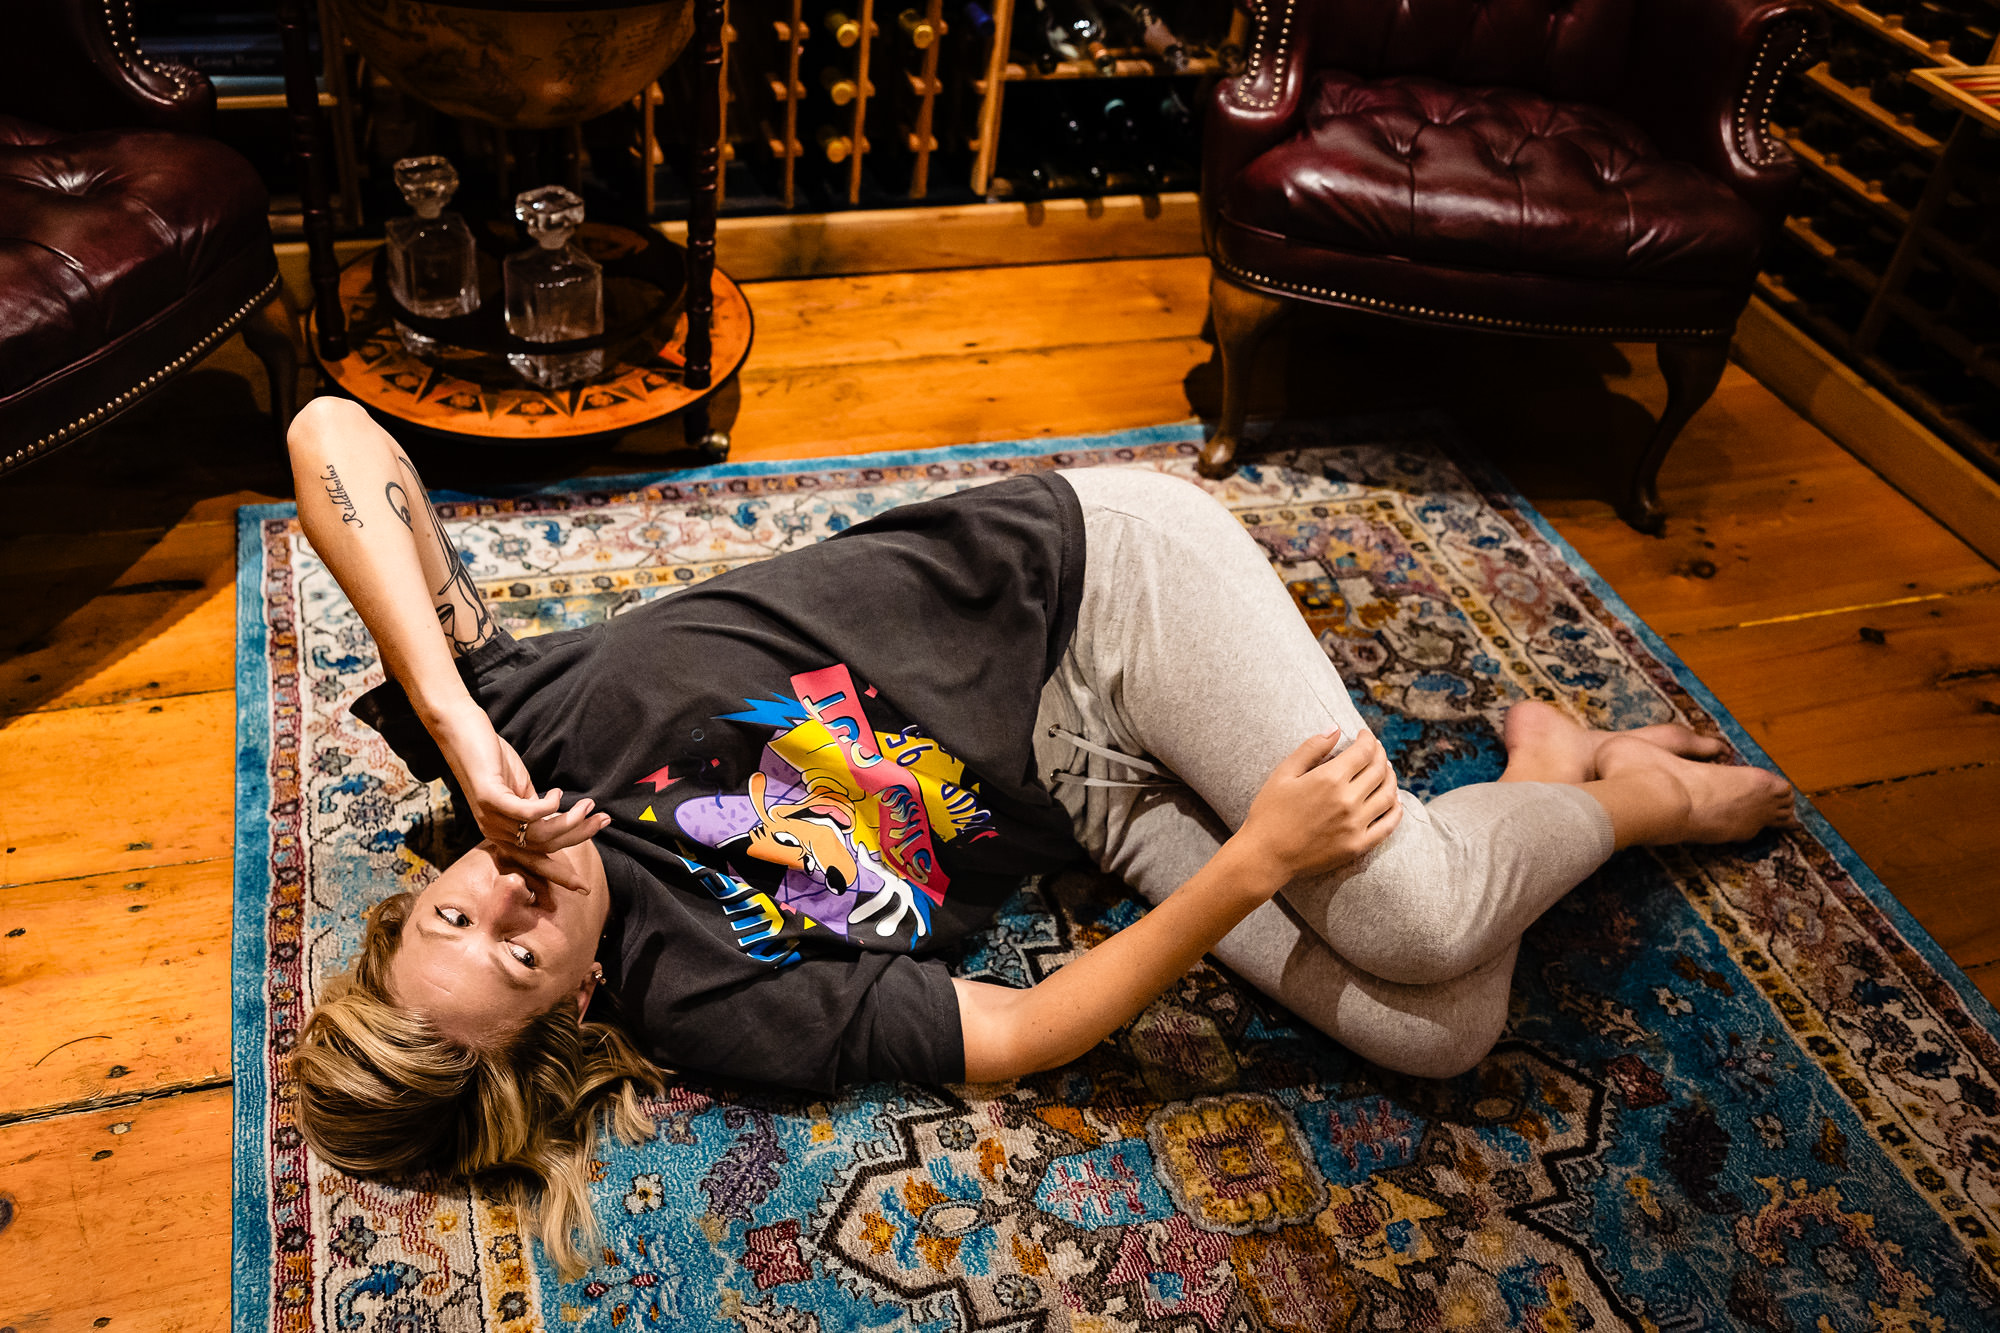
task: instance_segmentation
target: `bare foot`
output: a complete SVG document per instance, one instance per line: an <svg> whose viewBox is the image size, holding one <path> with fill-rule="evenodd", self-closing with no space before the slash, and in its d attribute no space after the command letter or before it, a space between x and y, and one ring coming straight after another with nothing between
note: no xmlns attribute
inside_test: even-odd
<svg viewBox="0 0 2000 1333"><path fill-rule="evenodd" d="M1505 716L1503 738L1509 760L1500 781L1531 781L1576 784L1596 778L1595 763L1598 737L1566 713L1546 703L1529 700L1512 705Z"/></svg>
<svg viewBox="0 0 2000 1333"><path fill-rule="evenodd" d="M1674 755L1692 759L1713 759L1726 753L1727 747L1721 740L1704 736L1679 723L1653 725L1622 732L1589 732L1599 745L1615 736L1623 736L1645 741Z"/></svg>
<svg viewBox="0 0 2000 1333"><path fill-rule="evenodd" d="M1501 780L1576 783L1593 780L1601 776L1598 755L1603 744L1618 738L1642 741L1669 754L1690 759L1710 760L1727 752L1723 742L1702 735L1679 723L1657 724L1620 733L1590 730L1562 710L1541 701L1525 701L1511 706L1504 720L1504 741L1509 759Z"/></svg>
<svg viewBox="0 0 2000 1333"><path fill-rule="evenodd" d="M1685 820L1673 842L1726 843L1750 839L1767 827L1799 828L1793 805L1793 790L1782 777L1752 766L1703 764L1675 754L1632 733L1611 734L1597 749L1598 776L1609 780L1634 772L1649 772L1671 776L1688 799Z"/></svg>

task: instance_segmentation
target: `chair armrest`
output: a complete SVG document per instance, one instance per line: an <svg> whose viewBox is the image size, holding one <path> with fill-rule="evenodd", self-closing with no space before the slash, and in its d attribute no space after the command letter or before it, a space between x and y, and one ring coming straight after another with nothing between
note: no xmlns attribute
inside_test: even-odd
<svg viewBox="0 0 2000 1333"><path fill-rule="evenodd" d="M1780 223L1799 169L1790 152L1767 135L1768 116L1785 74L1811 61L1824 42L1824 15L1812 0L1654 0L1639 11L1642 16L1634 35L1632 67L1620 109L1646 129L1664 154L1699 166L1731 185L1774 228Z"/></svg>
<svg viewBox="0 0 2000 1333"><path fill-rule="evenodd" d="M1203 129L1201 193L1204 238L1208 234L1223 191L1239 170L1290 132L1297 118L1308 67L1307 11L1313 0L1263 0L1257 6L1244 74L1219 81L1210 97Z"/></svg>
<svg viewBox="0 0 2000 1333"><path fill-rule="evenodd" d="M206 77L181 65L147 59L140 51L130 28L130 7L122 0L11 0L0 31L0 110L52 128L72 131L137 127L207 133L215 111L214 87Z"/></svg>

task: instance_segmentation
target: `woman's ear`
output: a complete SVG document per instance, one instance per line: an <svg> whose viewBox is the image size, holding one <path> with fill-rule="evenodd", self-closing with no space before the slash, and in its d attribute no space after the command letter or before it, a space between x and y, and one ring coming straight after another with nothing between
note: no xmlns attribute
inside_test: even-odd
<svg viewBox="0 0 2000 1333"><path fill-rule="evenodd" d="M583 979L578 989L577 997L578 1003L578 1016L580 1020L587 1011L598 984L603 981L603 973L601 964L594 961Z"/></svg>

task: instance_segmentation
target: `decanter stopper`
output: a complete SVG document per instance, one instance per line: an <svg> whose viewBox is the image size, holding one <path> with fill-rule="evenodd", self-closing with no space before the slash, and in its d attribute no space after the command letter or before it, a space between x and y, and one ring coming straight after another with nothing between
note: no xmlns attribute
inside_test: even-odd
<svg viewBox="0 0 2000 1333"><path fill-rule="evenodd" d="M394 164L393 173L394 182L419 218L429 219L437 217L455 193L459 183L458 175L447 159L441 156L421 156L401 159Z"/></svg>
<svg viewBox="0 0 2000 1333"><path fill-rule="evenodd" d="M516 199L516 216L542 249L553 250L563 247L584 219L584 205L582 199L566 188L558 185L549 185L520 193Z"/></svg>

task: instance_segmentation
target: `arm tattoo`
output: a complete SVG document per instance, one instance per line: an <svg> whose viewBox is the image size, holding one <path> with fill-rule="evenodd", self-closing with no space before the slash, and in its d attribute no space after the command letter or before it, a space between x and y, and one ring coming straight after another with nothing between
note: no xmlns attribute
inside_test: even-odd
<svg viewBox="0 0 2000 1333"><path fill-rule="evenodd" d="M440 629L451 644L455 656L462 655L483 643L492 633L492 621L479 590L471 579L459 554L434 509L427 506L434 536L449 572L444 583L432 593ZM391 481L385 487L385 495L393 511L414 532L411 507L405 487ZM407 473L411 488L420 496L425 493L411 464L399 454L397 463ZM468 624L461 624L460 603L471 611Z"/></svg>
<svg viewBox="0 0 2000 1333"><path fill-rule="evenodd" d="M392 510L407 528L411 528L411 514L405 489L397 482L388 482L385 487L385 496Z"/></svg>
<svg viewBox="0 0 2000 1333"><path fill-rule="evenodd" d="M365 527L347 490L339 478L335 467L329 462L324 476L317 479L324 483L329 500L339 509L343 523L357 527Z"/></svg>

